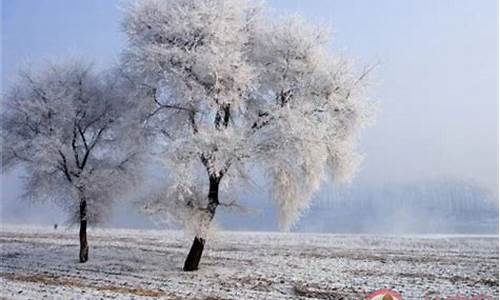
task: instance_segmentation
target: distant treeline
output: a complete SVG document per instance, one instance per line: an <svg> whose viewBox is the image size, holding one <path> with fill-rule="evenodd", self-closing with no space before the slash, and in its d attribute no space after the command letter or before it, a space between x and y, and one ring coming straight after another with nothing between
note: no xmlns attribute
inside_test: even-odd
<svg viewBox="0 0 500 300"><path fill-rule="evenodd" d="M336 190L332 188L318 193L317 199L296 228L297 231L331 232L336 233L385 233L389 234L406 233L424 234L429 233L446 233L483 234L498 233L498 202L497 195L492 194L471 182L456 180L443 180L412 183L396 183L378 186L358 186L348 189ZM259 209L260 213L256 215L252 214L237 217L225 216L219 220L228 228L234 228L256 230L267 230L276 225L268 221L274 212L271 203L265 203Z"/></svg>

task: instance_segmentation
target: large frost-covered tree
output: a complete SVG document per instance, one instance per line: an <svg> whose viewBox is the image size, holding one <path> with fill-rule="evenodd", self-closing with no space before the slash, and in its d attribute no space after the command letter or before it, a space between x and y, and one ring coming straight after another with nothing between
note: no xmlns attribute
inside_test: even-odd
<svg viewBox="0 0 500 300"><path fill-rule="evenodd" d="M293 17L275 20L268 18L262 8L240 0L149 0L130 4L123 26L130 42L123 56L125 69L136 82L138 89L136 97L143 113L148 112L145 126L155 138L154 152L167 167L169 175L164 182L164 189L147 203L146 208L153 213L165 213L167 217L195 229L194 241L184 265L184 271L197 270L202 253L208 229L218 206L236 203L237 195L229 193L254 174L265 174L271 187L271 193L279 209L279 217L282 227L286 229L293 225L308 206L313 194L328 177L339 182L350 180L360 161L360 156L356 150L357 133L369 117L369 102L365 93L365 72L353 73L348 61L329 53L329 32L308 24L298 17ZM219 198L219 191L227 193Z"/></svg>
<svg viewBox="0 0 500 300"><path fill-rule="evenodd" d="M122 191L132 178L127 171L134 155L130 147L122 147L123 138L127 131L122 117L129 106L124 104L122 90L113 72L106 74L98 74L92 70L92 64L72 60L65 63L56 64L50 63L40 68L28 68L20 72L19 77L4 96L1 119L2 139L2 166L4 170L12 166L22 166L25 173L25 196L32 201L50 200L68 210L72 222L80 224L80 263L88 260L87 226L104 220L118 191Z"/></svg>

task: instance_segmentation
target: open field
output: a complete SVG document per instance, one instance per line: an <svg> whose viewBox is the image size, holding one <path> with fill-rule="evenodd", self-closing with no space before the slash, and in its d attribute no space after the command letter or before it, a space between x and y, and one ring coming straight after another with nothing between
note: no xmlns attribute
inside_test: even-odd
<svg viewBox="0 0 500 300"><path fill-rule="evenodd" d="M89 263L81 264L77 262L78 248L77 231L58 228L2 225L0 233L1 253L0 274L1 296L6 299L145 299L152 298L175 299L318 299L361 299L374 290L390 287L400 292L405 299L421 299L427 294L444 296L484 294L498 299L498 238L482 236L424 236L402 237L350 235L220 232L210 238L198 272L184 273L181 268L191 242L191 237L176 231L96 229L89 231L90 257Z"/></svg>

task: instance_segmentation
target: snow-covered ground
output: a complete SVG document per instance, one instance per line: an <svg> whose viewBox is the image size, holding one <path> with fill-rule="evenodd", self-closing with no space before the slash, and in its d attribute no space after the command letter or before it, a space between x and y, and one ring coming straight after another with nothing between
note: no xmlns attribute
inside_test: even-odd
<svg viewBox="0 0 500 300"><path fill-rule="evenodd" d="M207 245L199 271L187 273L180 270L193 237L175 231L96 229L89 231L90 261L84 264L77 263L78 237L76 229L1 225L1 260L0 269L1 299L105 299L109 298L130 299L163 298L168 299L276 299L307 298L330 299L361 299L374 290L388 288L399 291L405 299L422 299L425 294L447 296L484 294L498 300L498 238L483 236L415 236L411 237L315 234L221 232L212 236Z"/></svg>

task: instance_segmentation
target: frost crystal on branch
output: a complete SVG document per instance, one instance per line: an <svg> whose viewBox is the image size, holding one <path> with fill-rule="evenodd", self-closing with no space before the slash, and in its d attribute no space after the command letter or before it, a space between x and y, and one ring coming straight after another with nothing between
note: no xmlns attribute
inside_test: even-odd
<svg viewBox="0 0 500 300"><path fill-rule="evenodd" d="M65 63L49 64L37 69L32 68L21 72L18 79L5 95L1 121L2 135L2 166L6 168L18 164L22 165L27 173L25 185L25 196L35 201L52 200L69 210L71 221L79 221L81 201L86 201L86 211L82 218L92 224L102 221L108 216L111 204L129 183L132 177L126 172L131 165L134 153L130 147L123 147L125 138L133 132L127 129L125 114L129 106L123 103L125 98L116 76L112 74L96 74L89 64L77 61L70 61Z"/></svg>
<svg viewBox="0 0 500 300"><path fill-rule="evenodd" d="M161 212L181 222L201 218L198 212L208 211L211 219L219 202L217 188L231 189L243 183L254 174L250 170L254 168L264 170L279 211L280 222L285 230L293 225L308 206L313 194L328 177L340 182L350 181L361 160L356 148L358 132L370 117L370 103L365 93L366 73L355 74L346 60L332 54L329 50L329 36L326 31L311 26L298 17L273 20L267 18L262 7L257 7L246 1L220 0L149 0L135 3L129 6L123 25L130 43L123 55L123 61L130 76L136 79L139 106L147 115L145 125L152 138L156 155L167 167L170 179L164 182L165 188L154 199L151 212Z"/></svg>

